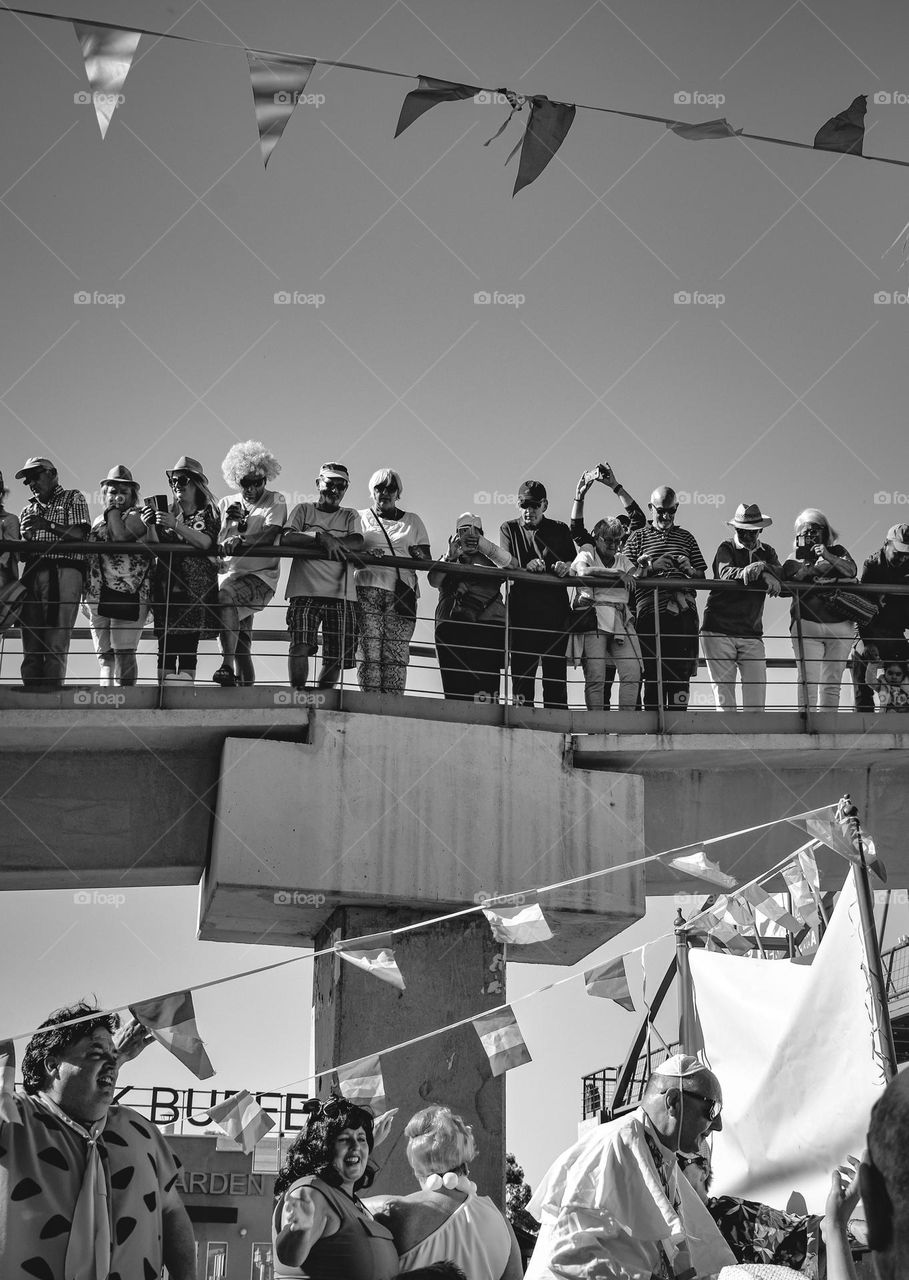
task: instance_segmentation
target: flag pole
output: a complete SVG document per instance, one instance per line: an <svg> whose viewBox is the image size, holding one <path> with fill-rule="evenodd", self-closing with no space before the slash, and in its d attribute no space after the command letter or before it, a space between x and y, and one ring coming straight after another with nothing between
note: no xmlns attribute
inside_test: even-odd
<svg viewBox="0 0 909 1280"><path fill-rule="evenodd" d="M892 1080L897 1073L896 1052L888 1005L881 953L874 921L873 901L864 841L858 816L858 810L847 793L838 804L835 820L843 827L854 820L854 835L859 861L855 864L858 902L865 949L868 960L872 1000L877 1007L882 1052L887 1080Z"/></svg>
<svg viewBox="0 0 909 1280"><path fill-rule="evenodd" d="M678 981L679 1029L680 1053L697 1055L703 1048L703 1039L695 1010L693 986L690 971L688 951L688 935L680 907L674 922Z"/></svg>

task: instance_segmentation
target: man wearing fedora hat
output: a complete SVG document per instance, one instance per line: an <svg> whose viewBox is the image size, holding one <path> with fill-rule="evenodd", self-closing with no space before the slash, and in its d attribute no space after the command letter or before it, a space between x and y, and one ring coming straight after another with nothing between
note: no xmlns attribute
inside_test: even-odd
<svg viewBox="0 0 909 1280"><path fill-rule="evenodd" d="M780 563L776 551L760 539L760 532L773 523L755 503L740 503L733 517L727 523L733 530L732 536L721 543L713 560L712 575L715 579L736 583L740 589L714 589L708 595L701 631L702 645L714 691L716 709L723 712L736 710L735 680L737 671L741 680L742 710L764 710L766 690L766 666L762 626L762 616L766 595L780 595Z"/></svg>
<svg viewBox="0 0 909 1280"><path fill-rule="evenodd" d="M34 545L34 551L23 556L22 582L27 592L21 613L23 655L21 673L25 689L31 691L51 691L61 688L64 681L72 632L82 591L85 560L83 556L65 551L65 542L86 540L91 520L86 499L78 489L66 490L60 485L55 465L47 457L32 457L15 474L32 493L20 516L21 537Z"/></svg>

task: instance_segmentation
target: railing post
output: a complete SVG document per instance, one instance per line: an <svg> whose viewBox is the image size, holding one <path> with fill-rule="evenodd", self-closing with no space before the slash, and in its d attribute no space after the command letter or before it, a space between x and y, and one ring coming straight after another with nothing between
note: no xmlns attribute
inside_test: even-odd
<svg viewBox="0 0 909 1280"><path fill-rule="evenodd" d="M507 577L504 581L505 626L504 645L504 667L503 671L504 687L503 712L503 727L510 727L510 708L513 695L513 686L510 681L511 661L511 638L510 603L511 579Z"/></svg>
<svg viewBox="0 0 909 1280"><path fill-rule="evenodd" d="M657 695L658 700L657 711L658 731L661 735L665 733L665 705L662 666L662 650L659 611L659 590L654 587L653 592L654 624L654 639L656 659Z"/></svg>
<svg viewBox="0 0 909 1280"><path fill-rule="evenodd" d="M805 661L800 603L800 596L797 590L793 592L797 643L796 662L799 680L804 701L804 716L806 732L810 730L810 692Z"/></svg>

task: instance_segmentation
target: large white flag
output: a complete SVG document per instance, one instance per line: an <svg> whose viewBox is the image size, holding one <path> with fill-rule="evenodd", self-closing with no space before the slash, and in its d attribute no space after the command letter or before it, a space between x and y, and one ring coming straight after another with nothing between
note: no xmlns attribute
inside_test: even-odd
<svg viewBox="0 0 909 1280"><path fill-rule="evenodd" d="M793 1192L802 1194L810 1212L822 1214L833 1168L849 1154L862 1155L871 1106L886 1085L878 1031L872 1016L867 960L862 935L854 872L850 871L828 928L810 966L785 960L748 959L695 949L689 958L707 1057L721 1084L724 1097L723 1130L714 1137L714 1193L741 1196L785 1209Z"/></svg>

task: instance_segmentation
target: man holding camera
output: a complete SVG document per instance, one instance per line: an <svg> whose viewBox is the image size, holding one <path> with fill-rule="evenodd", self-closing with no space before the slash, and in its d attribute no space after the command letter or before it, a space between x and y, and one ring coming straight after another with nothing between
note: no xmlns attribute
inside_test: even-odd
<svg viewBox="0 0 909 1280"><path fill-rule="evenodd" d="M21 674L25 689L31 691L53 691L63 687L71 638L83 587L84 556L67 552L62 544L87 540L91 523L87 502L80 490L66 490L60 485L56 468L47 457L29 458L16 475L31 490L31 497L19 516L22 539L37 545L34 552L25 555L22 582L28 592L21 610L23 656Z"/></svg>
<svg viewBox="0 0 909 1280"><path fill-rule="evenodd" d="M659 685L662 680L662 706L675 710L684 710L688 704L690 678L697 664L698 618L695 592L679 587L657 590L636 582L636 626L641 645L644 669L644 709L653 710L660 706ZM651 513L650 523L630 536L624 549L629 558L639 563L645 577L700 579L706 578L706 563L693 534L675 525L678 500L675 490L666 485L654 490L648 505ZM657 656L657 634L659 638L659 660Z"/></svg>
<svg viewBox="0 0 909 1280"><path fill-rule="evenodd" d="M869 666L873 671L880 663L895 662L905 663L909 658L909 643L904 636L909 626L909 595L884 595L878 613L870 622L858 624L858 640L852 650L850 665L854 689L855 711L874 712L874 697L867 679ZM890 528L882 548L864 561L859 581L865 583L909 586L909 524L899 524Z"/></svg>

